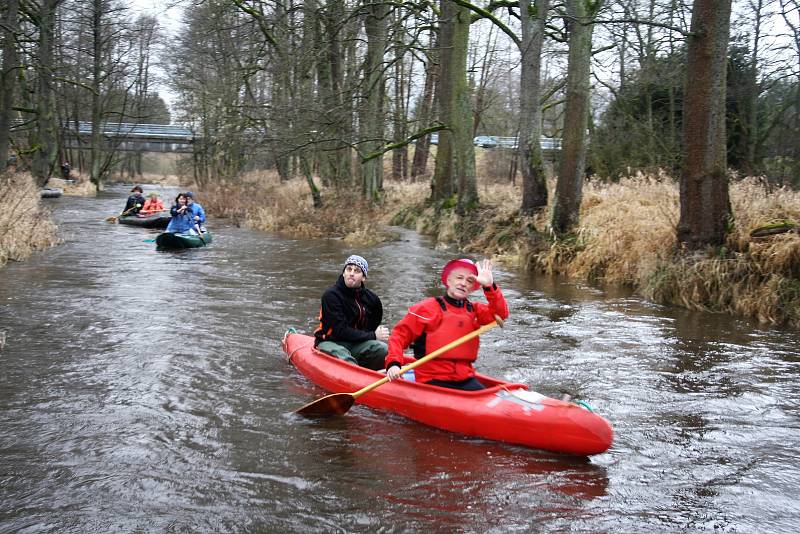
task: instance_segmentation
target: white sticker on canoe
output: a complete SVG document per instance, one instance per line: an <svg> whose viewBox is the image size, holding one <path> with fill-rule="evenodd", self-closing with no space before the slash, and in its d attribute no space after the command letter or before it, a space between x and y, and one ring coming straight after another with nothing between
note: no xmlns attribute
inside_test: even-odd
<svg viewBox="0 0 800 534"><path fill-rule="evenodd" d="M541 401L547 397L536 392L522 389L509 390L502 390L498 391L495 398L488 403L488 407L494 407L503 400L515 403L520 405L526 410L535 410L540 411L545 408Z"/></svg>

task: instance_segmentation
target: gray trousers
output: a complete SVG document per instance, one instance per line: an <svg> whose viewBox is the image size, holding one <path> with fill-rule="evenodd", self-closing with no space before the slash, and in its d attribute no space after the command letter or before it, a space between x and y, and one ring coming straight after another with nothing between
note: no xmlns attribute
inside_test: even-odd
<svg viewBox="0 0 800 534"><path fill-rule="evenodd" d="M341 341L337 342L325 341L318 344L317 349L347 362L374 370L384 369L385 365L385 357L388 352L388 345L384 342L373 340L369 340L364 342L354 343Z"/></svg>

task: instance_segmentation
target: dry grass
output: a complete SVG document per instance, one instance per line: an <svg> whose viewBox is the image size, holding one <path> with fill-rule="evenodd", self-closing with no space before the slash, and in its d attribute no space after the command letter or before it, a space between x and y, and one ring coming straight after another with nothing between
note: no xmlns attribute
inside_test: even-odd
<svg viewBox="0 0 800 534"><path fill-rule="evenodd" d="M783 188L774 190L757 179L745 179L731 185L731 201L735 219L725 247L700 255L680 257L658 266L642 289L644 295L658 301L682 305L688 308L732 313L736 315L753 318L765 323L784 324L800 327L800 235L795 231L759 238L750 238L750 232L757 227L776 221L790 221L800 226L800 193Z"/></svg>
<svg viewBox="0 0 800 534"><path fill-rule="evenodd" d="M591 181L584 187L580 221L574 240L566 242L555 242L551 248L536 259L545 271L567 275L572 277L616 285L639 286L655 265L673 250L679 210L678 187L669 177L637 175L612 184Z"/></svg>
<svg viewBox="0 0 800 534"><path fill-rule="evenodd" d="M731 313L769 323L800 326L800 235L792 232L756 239L750 237L750 231L769 222L788 220L800 223L800 193L783 189L771 190L757 179L737 181L731 185L730 192L735 218L725 247L687 256L675 253L675 229L679 214L678 185L667 176L646 176L640 175L612 184L589 183L584 191L580 225L573 240L554 243L550 248L534 257L534 265L543 270L607 284L632 287L646 297L658 302L676 304L692 309Z"/></svg>
<svg viewBox="0 0 800 534"><path fill-rule="evenodd" d="M352 194L343 194L331 189L322 189L323 207L315 210L308 185L302 178L281 182L275 172L249 173L237 187L224 184L202 190L202 201L205 209L210 214L238 219L241 225L258 230L278 233L296 238L340 237L347 242L368 245L391 239L392 235L381 228L376 222L386 222L390 216L383 207L371 207L361 199L358 191ZM386 204L405 197L393 187L387 186Z"/></svg>
<svg viewBox="0 0 800 534"><path fill-rule="evenodd" d="M4 265L9 261L17 261L25 259L35 251L55 245L58 241L56 234L57 227L52 220L49 211L41 204L40 191L29 174L0 174L0 265Z"/></svg>

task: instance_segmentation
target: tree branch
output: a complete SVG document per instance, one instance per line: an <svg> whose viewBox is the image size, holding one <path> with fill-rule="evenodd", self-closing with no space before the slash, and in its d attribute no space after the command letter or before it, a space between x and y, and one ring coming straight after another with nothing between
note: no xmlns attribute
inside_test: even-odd
<svg viewBox="0 0 800 534"><path fill-rule="evenodd" d="M449 128L444 125L437 125L419 131L405 139L397 142L389 144L372 153L365 155L361 160L362 164L381 156L387 152L406 145L426 135L442 130L446 130Z"/></svg>
<svg viewBox="0 0 800 534"><path fill-rule="evenodd" d="M693 33L679 27L667 24L657 22L632 18L630 19L620 19L600 20L598 19L591 22L595 24L630 24L650 26L666 29L679 33L685 37L689 37L693 35Z"/></svg>
<svg viewBox="0 0 800 534"><path fill-rule="evenodd" d="M491 21L513 41L518 47L522 46L521 41L517 35L501 21L490 12L482 8L476 6L465 0L452 0L455 4L465 8L475 13L472 20L473 22L482 18L485 18Z"/></svg>

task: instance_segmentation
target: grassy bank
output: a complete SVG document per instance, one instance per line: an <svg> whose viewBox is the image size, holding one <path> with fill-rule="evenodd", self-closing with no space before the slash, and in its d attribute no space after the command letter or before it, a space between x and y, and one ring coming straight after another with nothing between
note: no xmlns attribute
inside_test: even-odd
<svg viewBox="0 0 800 534"><path fill-rule="evenodd" d="M211 214L235 217L250 228L281 233L296 237L337 237L366 246L392 237L378 230L376 223L400 224L435 237L438 243L451 245L477 256L491 256L508 267L535 270L599 284L623 285L656 302L753 318L766 323L800 326L800 235L796 230L762 237L751 237L752 230L772 222L787 220L800 224L800 193L782 189L772 190L753 178L732 183L731 197L735 218L725 247L687 256L675 251L675 234L679 213L678 186L674 180L666 176L634 176L613 184L590 182L584 188L580 227L568 239L554 240L547 230L547 213L528 218L518 216L520 188L507 184L479 183L482 207L461 218L451 210L438 210L426 204L429 184L387 183L383 206L371 209L357 198L323 189L324 208L314 211L306 183L300 180L282 183L269 174L249 177L245 186L204 191L203 203Z"/></svg>
<svg viewBox="0 0 800 534"><path fill-rule="evenodd" d="M404 202L413 203L425 201L424 185L399 186L388 185L386 200L381 208L371 207L361 199L357 189L355 194L328 189L323 190L323 206L315 210L307 183L299 178L281 183L276 173L260 173L246 176L241 184L234 186L225 183L203 189L201 193L201 201L207 212L212 215L232 218L242 226L262 231L273 232L296 238L338 237L352 243L358 243L365 246L392 239L392 234L381 228L379 223L387 223L394 213L388 206L397 206Z"/></svg>
<svg viewBox="0 0 800 534"><path fill-rule="evenodd" d="M57 243L56 228L49 211L41 204L40 191L29 174L0 174L0 267L10 261L21 261L36 251L52 246Z"/></svg>
<svg viewBox="0 0 800 534"><path fill-rule="evenodd" d="M637 176L611 185L589 184L584 193L580 227L572 241L557 243L529 258L534 267L584 280L631 287L645 297L656 302L715 312L725 312L773 324L787 324L800 328L800 235L796 231L752 238L752 231L771 222L789 220L800 223L800 193L781 189L772 190L756 179L732 182L730 190L734 219L725 246L689 255L677 253L674 246L679 213L678 187L674 181L665 177Z"/></svg>

